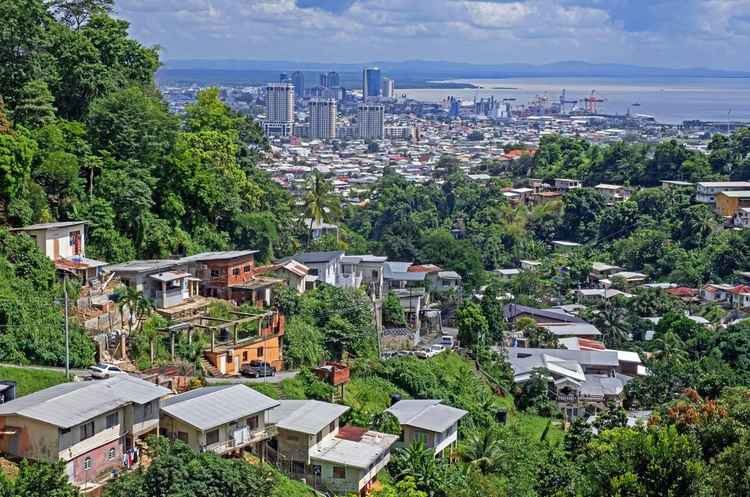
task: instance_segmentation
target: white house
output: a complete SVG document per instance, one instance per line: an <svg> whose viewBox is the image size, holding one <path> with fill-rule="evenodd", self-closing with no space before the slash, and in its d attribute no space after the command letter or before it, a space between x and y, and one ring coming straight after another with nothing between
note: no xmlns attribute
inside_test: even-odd
<svg viewBox="0 0 750 497"><path fill-rule="evenodd" d="M401 442L405 445L410 445L415 442L421 441L428 448L433 449L436 456L442 455L445 450L456 447L458 439L458 423L469 412L443 404L441 400L400 400L385 411L398 418L402 431Z"/></svg>

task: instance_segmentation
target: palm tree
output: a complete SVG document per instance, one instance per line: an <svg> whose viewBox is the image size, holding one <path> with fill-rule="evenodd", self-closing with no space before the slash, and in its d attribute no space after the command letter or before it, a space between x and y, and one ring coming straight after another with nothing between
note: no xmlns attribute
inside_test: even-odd
<svg viewBox="0 0 750 497"><path fill-rule="evenodd" d="M140 325L141 320L150 314L153 309L151 302L145 298L143 292L131 287L126 287L120 298L118 306L122 318L124 321L124 311L126 307L129 313L128 324L129 333L132 333L134 320L137 328Z"/></svg>
<svg viewBox="0 0 750 497"><path fill-rule="evenodd" d="M312 238L313 224L331 221L337 218L340 214L340 199L333 193L333 184L325 179L319 171L315 170L312 176L308 178L306 188L307 190L304 196L304 216L309 219L309 230L307 243L308 247Z"/></svg>
<svg viewBox="0 0 750 497"><path fill-rule="evenodd" d="M394 465L396 478L400 479L406 476L413 476L420 490L424 491L431 495L443 485L445 475L435 458L434 450L425 447L423 442L419 441L397 451L394 461Z"/></svg>
<svg viewBox="0 0 750 497"><path fill-rule="evenodd" d="M688 359L689 355L685 347L685 345L678 335L673 332L667 332L661 337L654 340L654 346L658 351L654 356L660 361L675 365L679 365L685 363Z"/></svg>
<svg viewBox="0 0 750 497"><path fill-rule="evenodd" d="M502 456L502 449L497 430L489 429L481 430L475 429L469 431L459 452L462 459L467 462L479 468L482 473L486 473L491 471Z"/></svg>

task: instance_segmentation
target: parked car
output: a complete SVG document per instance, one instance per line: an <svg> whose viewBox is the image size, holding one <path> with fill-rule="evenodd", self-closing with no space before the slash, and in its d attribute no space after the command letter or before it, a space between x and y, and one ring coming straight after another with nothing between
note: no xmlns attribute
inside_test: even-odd
<svg viewBox="0 0 750 497"><path fill-rule="evenodd" d="M126 372L115 366L110 364L104 363L99 363L89 368L92 377L99 379L106 379L111 377L115 375L126 374Z"/></svg>
<svg viewBox="0 0 750 497"><path fill-rule="evenodd" d="M444 346L439 344L434 344L429 347L425 347L417 351L415 355L421 358L429 358L433 357L446 350Z"/></svg>
<svg viewBox="0 0 750 497"><path fill-rule="evenodd" d="M430 348L430 350L432 354L432 356L434 356L446 350L445 346L441 344L433 344Z"/></svg>
<svg viewBox="0 0 750 497"><path fill-rule="evenodd" d="M247 377L257 378L264 377L270 377L276 375L276 369L267 362L259 361L251 361L251 362L243 365L240 370L240 374Z"/></svg>
<svg viewBox="0 0 750 497"><path fill-rule="evenodd" d="M452 349L455 345L455 340L453 336L449 335L442 335L440 344L444 346L445 348Z"/></svg>

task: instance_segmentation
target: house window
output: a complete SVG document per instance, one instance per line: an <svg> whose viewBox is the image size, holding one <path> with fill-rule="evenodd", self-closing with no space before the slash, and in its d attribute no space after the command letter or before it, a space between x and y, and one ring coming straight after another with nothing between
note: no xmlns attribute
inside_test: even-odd
<svg viewBox="0 0 750 497"><path fill-rule="evenodd" d="M84 471L87 471L91 469L92 467L92 459L91 457L87 457L84 459L83 466Z"/></svg>
<svg viewBox="0 0 750 497"><path fill-rule="evenodd" d="M244 272L247 273L252 271L252 266L249 265L245 265L243 269Z"/></svg>
<svg viewBox="0 0 750 497"><path fill-rule="evenodd" d="M426 432L417 430L414 434L414 440L419 442L420 441L426 444L427 442L427 434Z"/></svg>
<svg viewBox="0 0 750 497"><path fill-rule="evenodd" d="M94 434L94 422L92 421L84 424L80 426L80 440L85 440L92 437Z"/></svg>
<svg viewBox="0 0 750 497"><path fill-rule="evenodd" d="M220 430L216 429L206 433L206 445L211 445L215 444L219 442L219 431Z"/></svg>
<svg viewBox="0 0 750 497"><path fill-rule="evenodd" d="M346 477L346 470L345 466L333 466L332 471L333 469L333 478L336 479L345 479Z"/></svg>
<svg viewBox="0 0 750 497"><path fill-rule="evenodd" d="M264 348L262 347L258 347L257 350L257 357L263 357L264 353Z"/></svg>
<svg viewBox="0 0 750 497"><path fill-rule="evenodd" d="M153 404L151 403L146 403L148 404L144 404L143 408L144 416L145 417L151 416L153 413Z"/></svg>
<svg viewBox="0 0 750 497"><path fill-rule="evenodd" d="M183 443L188 444L188 433L186 432L178 431L176 434L176 438Z"/></svg>
<svg viewBox="0 0 750 497"><path fill-rule="evenodd" d="M210 276L213 278L217 278L221 275L220 274L219 270L213 269L212 269L210 273Z"/></svg>
<svg viewBox="0 0 750 497"><path fill-rule="evenodd" d="M335 420L330 423L328 428L330 433L334 432L336 428L336 422Z"/></svg>
<svg viewBox="0 0 750 497"><path fill-rule="evenodd" d="M112 460L115 458L116 454L116 450L113 446L112 448L109 448L107 452L107 460L111 461Z"/></svg>
<svg viewBox="0 0 750 497"><path fill-rule="evenodd" d="M317 433L316 438L316 443L320 443L321 442L323 438L323 434L321 430L320 432Z"/></svg>
<svg viewBox="0 0 750 497"><path fill-rule="evenodd" d="M106 418L106 428L109 429L114 427L119 424L119 413L115 412L116 413L109 414Z"/></svg>
<svg viewBox="0 0 750 497"><path fill-rule="evenodd" d="M258 415L247 418L246 422L248 427L250 430L254 430L258 429L259 424Z"/></svg>
<svg viewBox="0 0 750 497"><path fill-rule="evenodd" d="M317 268L310 268L309 272L307 273L313 276L318 276L319 274L319 269Z"/></svg>
<svg viewBox="0 0 750 497"><path fill-rule="evenodd" d="M247 351L243 351L242 354L242 360L243 362L247 362L248 360L248 353Z"/></svg>
<svg viewBox="0 0 750 497"><path fill-rule="evenodd" d="M232 274L235 276L239 276L241 273L241 272L240 268L235 268L232 270Z"/></svg>

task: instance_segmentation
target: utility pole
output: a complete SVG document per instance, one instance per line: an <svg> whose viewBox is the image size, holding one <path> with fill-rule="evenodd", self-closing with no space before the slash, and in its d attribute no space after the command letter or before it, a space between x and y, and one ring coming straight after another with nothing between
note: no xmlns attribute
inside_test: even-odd
<svg viewBox="0 0 750 497"><path fill-rule="evenodd" d="M67 379L71 378L70 377L70 366L69 364L70 360L69 337L69 312L68 291L67 286L68 280L67 273L64 278L64 317L65 347L65 374Z"/></svg>

